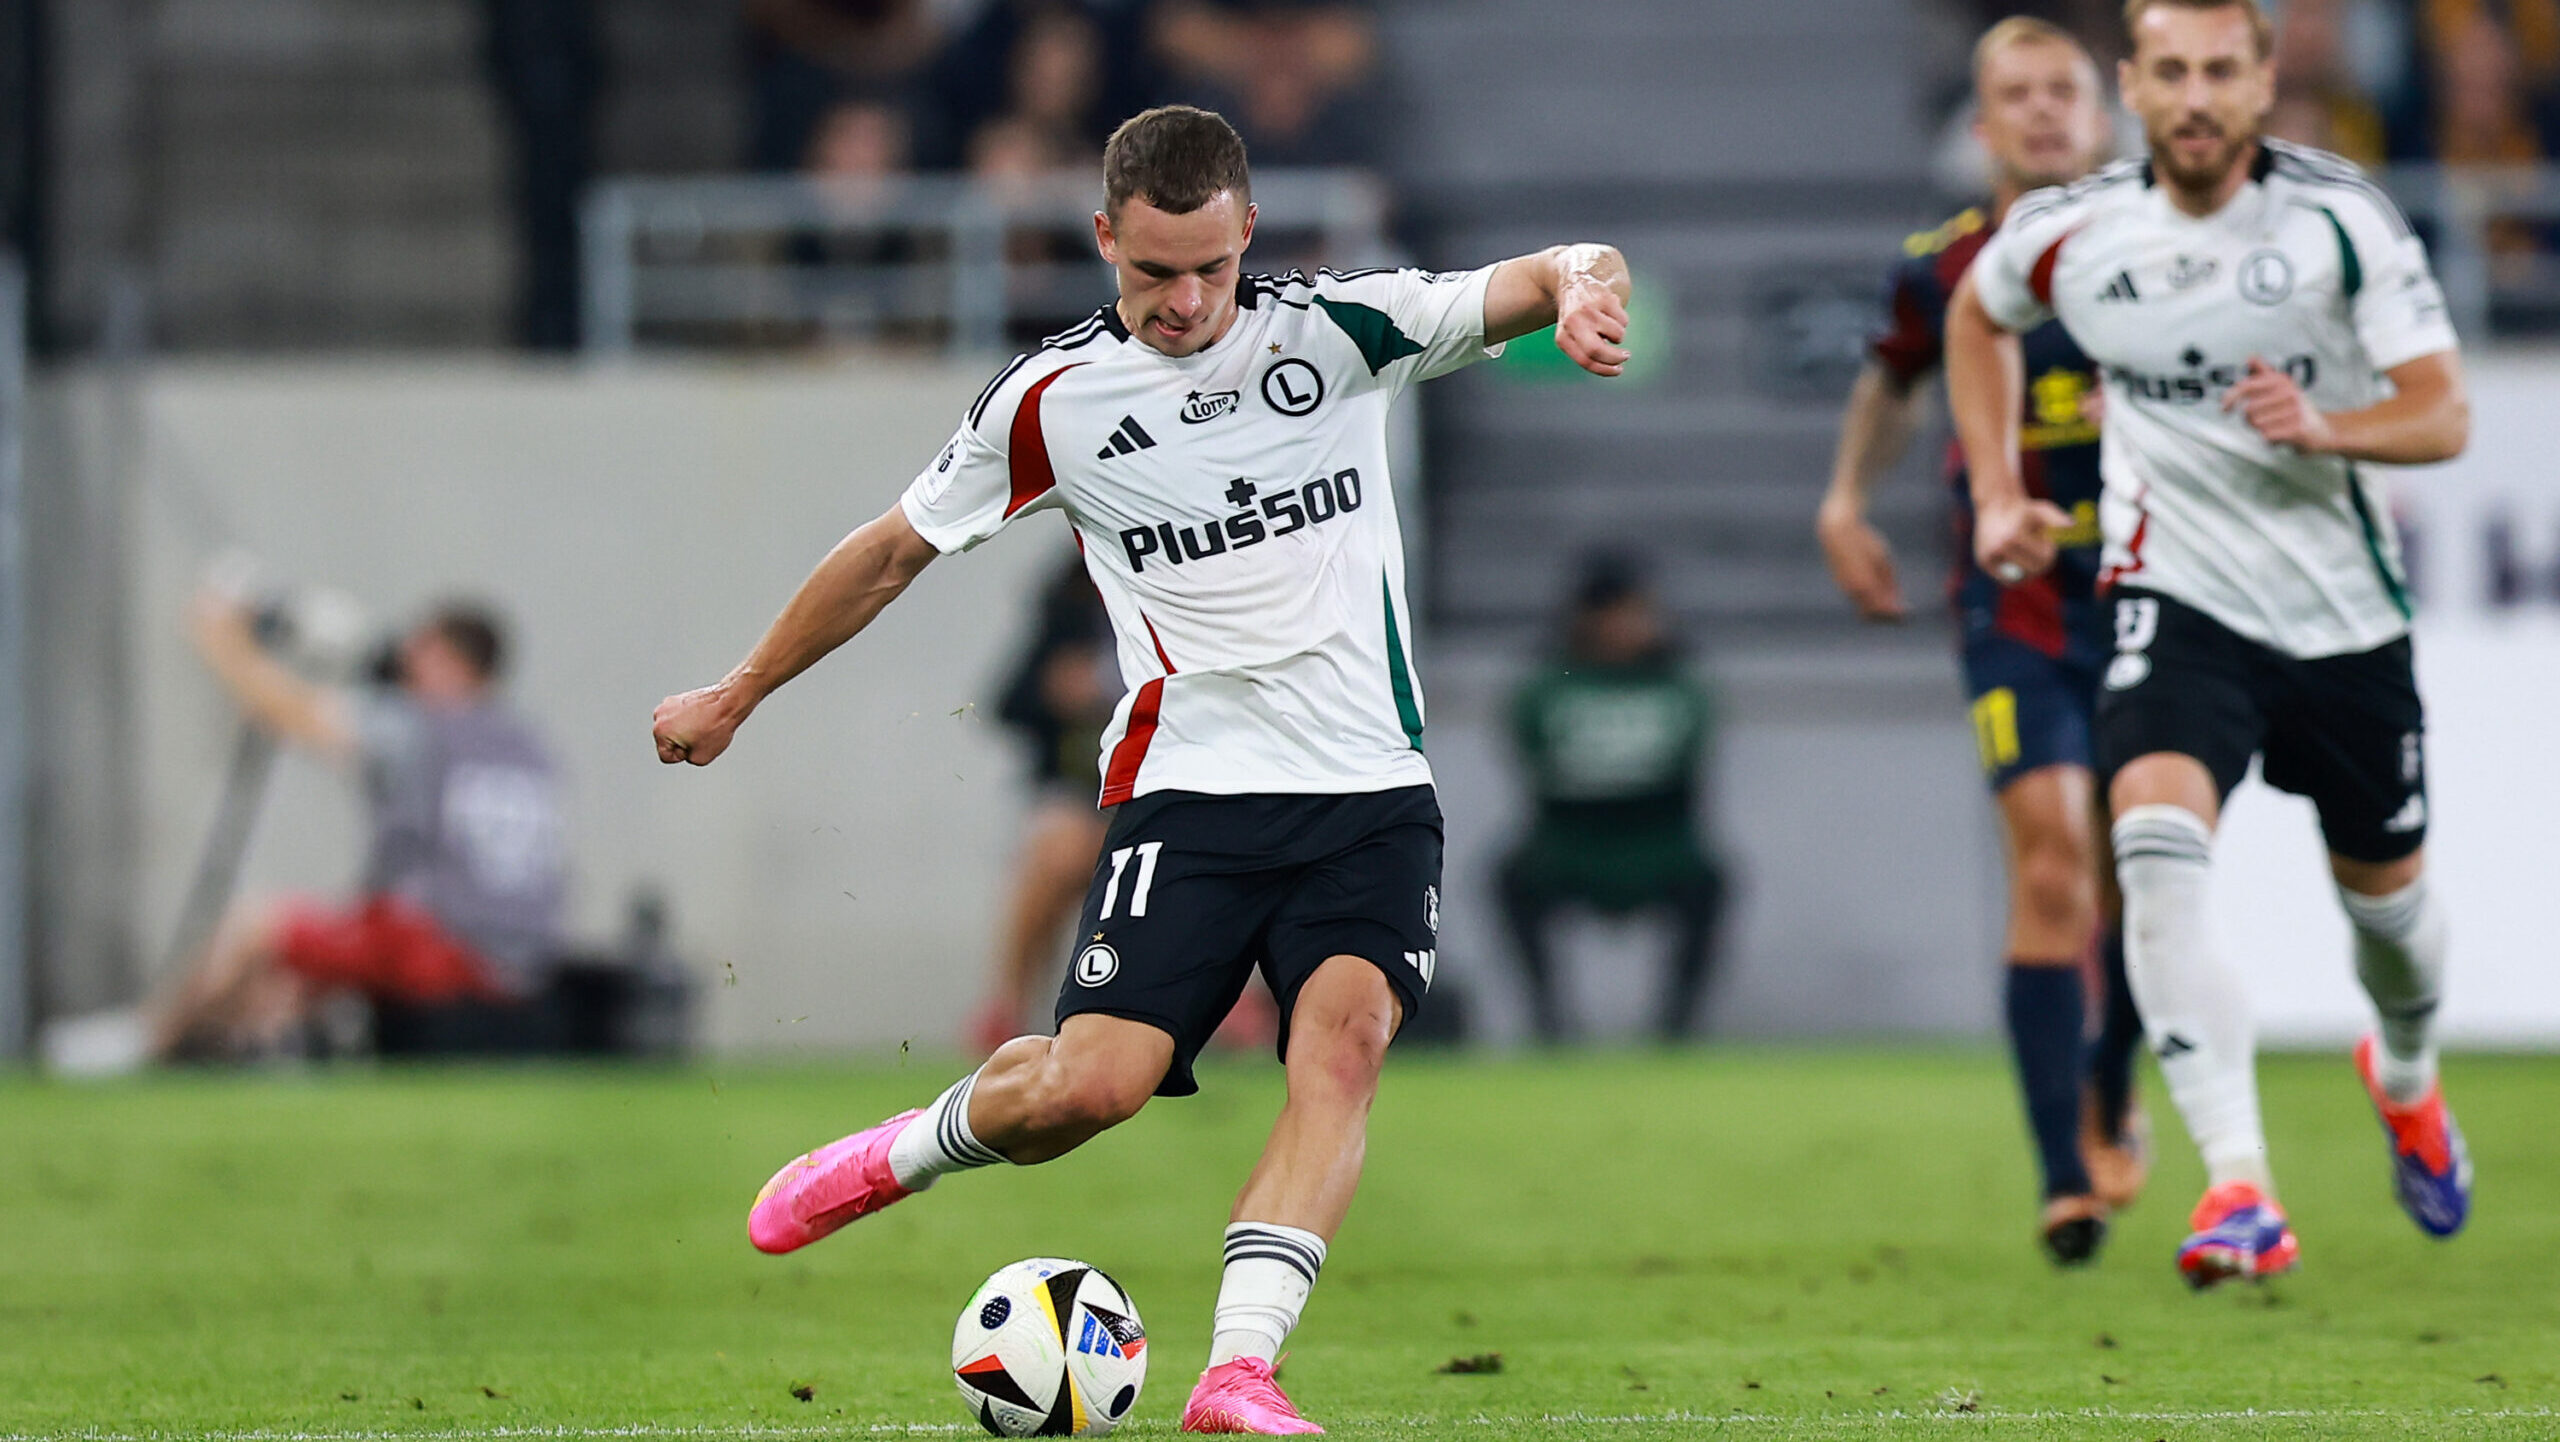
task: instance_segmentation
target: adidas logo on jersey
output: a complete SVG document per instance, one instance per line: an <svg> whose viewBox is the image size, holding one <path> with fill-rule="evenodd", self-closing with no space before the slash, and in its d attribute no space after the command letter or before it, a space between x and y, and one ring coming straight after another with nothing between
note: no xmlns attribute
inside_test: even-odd
<svg viewBox="0 0 2560 1442"><path fill-rule="evenodd" d="M1157 445L1156 441L1140 425L1133 416L1124 416L1106 444L1097 453L1097 459L1106 461Z"/></svg>
<svg viewBox="0 0 2560 1442"><path fill-rule="evenodd" d="M2182 1035L2171 1033L2160 1042L2157 1048L2157 1057L2163 1061L2197 1050L2196 1044Z"/></svg>
<svg viewBox="0 0 2560 1442"><path fill-rule="evenodd" d="M2116 276L2101 292L2098 297L2099 302L2138 302L2140 297L2129 271L2120 271Z"/></svg>

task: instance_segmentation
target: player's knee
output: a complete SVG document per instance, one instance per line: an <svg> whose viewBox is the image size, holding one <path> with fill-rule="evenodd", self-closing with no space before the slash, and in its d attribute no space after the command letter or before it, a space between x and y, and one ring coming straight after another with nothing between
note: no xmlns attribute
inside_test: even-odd
<svg viewBox="0 0 2560 1442"><path fill-rule="evenodd" d="M1392 988L1377 970L1363 962L1356 973L1347 967L1329 968L1303 990L1292 1014L1288 1063L1294 1085L1316 1085L1339 1091L1362 1092L1374 1088L1397 1025L1399 1004Z"/></svg>
<svg viewBox="0 0 2560 1442"><path fill-rule="evenodd" d="M2015 905L2041 925L2075 935L2093 930L2097 921L2098 889L2093 858L2086 847L2055 845L2023 849L2016 858Z"/></svg>
<svg viewBox="0 0 2560 1442"><path fill-rule="evenodd" d="M1013 1049L1040 1049L1041 1056L1022 1056L1023 1066L1005 1081L1012 1088L1020 1132L1066 1149L1137 1114L1152 1093L1157 1077L1144 1076L1124 1058L1112 1055L1063 1053L1051 1038L1019 1038L1000 1049L980 1075L982 1091Z"/></svg>
<svg viewBox="0 0 2560 1442"><path fill-rule="evenodd" d="M1127 1077L1104 1070L1061 1077L1043 1092L1035 1109L1040 1131L1090 1135L1128 1121L1144 1106L1153 1085L1142 1085Z"/></svg>

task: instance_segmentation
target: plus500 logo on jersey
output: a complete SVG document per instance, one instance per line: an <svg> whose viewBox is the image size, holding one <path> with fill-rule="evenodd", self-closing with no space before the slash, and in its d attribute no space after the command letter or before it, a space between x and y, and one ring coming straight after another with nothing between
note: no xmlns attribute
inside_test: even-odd
<svg viewBox="0 0 2560 1442"><path fill-rule="evenodd" d="M1118 534L1133 573L1144 571L1149 558L1177 565L1255 546L1358 510L1363 502L1363 485L1356 468L1347 468L1328 476L1319 476L1295 488L1264 494L1255 483L1239 478L1227 488L1226 499L1241 508L1237 514L1184 527L1169 521L1125 529Z"/></svg>
<svg viewBox="0 0 2560 1442"><path fill-rule="evenodd" d="M2199 352L2191 350L2180 358L2189 368L2178 375L2152 375L2121 366L2108 366L2109 378L2133 394L2154 401L2178 404L2201 404L2238 384L2247 373L2245 365L2209 364ZM2278 368L2306 390L2315 385L2318 372L2316 359L2308 354L2288 358Z"/></svg>

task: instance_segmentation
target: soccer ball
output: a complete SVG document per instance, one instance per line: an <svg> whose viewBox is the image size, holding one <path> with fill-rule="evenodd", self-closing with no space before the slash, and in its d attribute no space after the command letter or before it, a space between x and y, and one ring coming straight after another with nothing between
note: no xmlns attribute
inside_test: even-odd
<svg viewBox="0 0 2560 1442"><path fill-rule="evenodd" d="M952 1348L955 1379L967 1407L988 1431L1000 1436L1100 1436L1111 1432L1134 1406L1144 1381L1146 1336L1134 1305L1116 1282L1099 1270L1072 1260L1036 1257L1000 1269L977 1290L958 1319Z"/></svg>

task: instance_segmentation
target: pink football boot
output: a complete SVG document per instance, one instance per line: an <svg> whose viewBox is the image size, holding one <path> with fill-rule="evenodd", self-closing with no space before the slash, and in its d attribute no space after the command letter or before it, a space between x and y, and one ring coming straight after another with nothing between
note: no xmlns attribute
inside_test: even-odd
<svg viewBox="0 0 2560 1442"><path fill-rule="evenodd" d="M768 1254L788 1253L833 1233L844 1225L907 1197L911 1192L897 1182L889 1163L890 1143L921 1111L910 1110L788 1162L764 1185L751 1209L747 1228L752 1244Z"/></svg>
<svg viewBox="0 0 2560 1442"><path fill-rule="evenodd" d="M1240 1433L1262 1435L1322 1434L1325 1429L1301 1417L1279 1388L1271 1364L1249 1355L1206 1370L1192 1393L1181 1420L1180 1431L1195 1433Z"/></svg>

